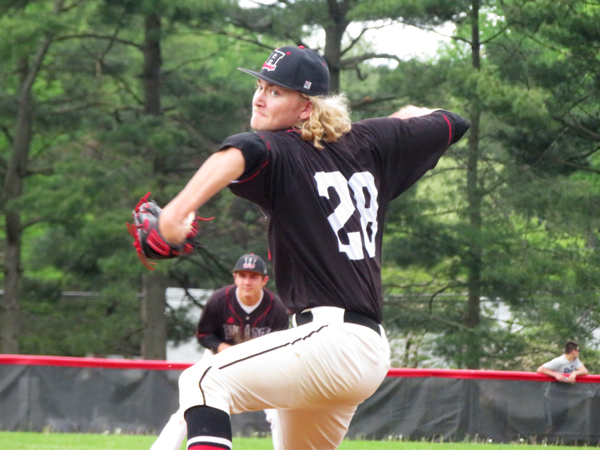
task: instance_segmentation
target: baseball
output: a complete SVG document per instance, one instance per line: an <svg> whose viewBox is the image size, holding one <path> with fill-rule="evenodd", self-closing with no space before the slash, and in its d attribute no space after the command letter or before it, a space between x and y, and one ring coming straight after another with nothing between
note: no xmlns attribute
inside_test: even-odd
<svg viewBox="0 0 600 450"><path fill-rule="evenodd" d="M191 211L184 221L185 232L186 231L187 232L191 231L193 222L194 222L195 216L196 216L194 211Z"/></svg>

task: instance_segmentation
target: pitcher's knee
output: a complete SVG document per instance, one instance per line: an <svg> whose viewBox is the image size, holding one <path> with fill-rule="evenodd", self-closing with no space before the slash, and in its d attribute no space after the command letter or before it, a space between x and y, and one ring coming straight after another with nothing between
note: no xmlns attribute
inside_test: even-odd
<svg viewBox="0 0 600 450"><path fill-rule="evenodd" d="M195 365L183 371L179 377L178 381L179 391L187 389L198 382L198 375L200 372Z"/></svg>
<svg viewBox="0 0 600 450"><path fill-rule="evenodd" d="M183 371L179 378L180 406L184 411L194 406L208 406L219 409L229 414L230 410L230 393L228 387L221 378L219 369L209 366L201 366L195 365Z"/></svg>

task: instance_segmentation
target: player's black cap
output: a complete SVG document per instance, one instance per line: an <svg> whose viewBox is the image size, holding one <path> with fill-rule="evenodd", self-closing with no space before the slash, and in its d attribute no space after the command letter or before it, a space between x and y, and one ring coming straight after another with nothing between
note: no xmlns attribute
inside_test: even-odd
<svg viewBox="0 0 600 450"><path fill-rule="evenodd" d="M268 275L267 274L267 268L265 263L263 259L259 256L255 254L247 254L240 257L237 262L234 268L233 272L242 271L247 271L259 273L264 276Z"/></svg>
<svg viewBox="0 0 600 450"><path fill-rule="evenodd" d="M285 88L298 91L311 96L327 95L329 91L330 78L328 66L324 59L316 52L303 46L286 46L274 50L258 72L243 68L238 69L271 83Z"/></svg>

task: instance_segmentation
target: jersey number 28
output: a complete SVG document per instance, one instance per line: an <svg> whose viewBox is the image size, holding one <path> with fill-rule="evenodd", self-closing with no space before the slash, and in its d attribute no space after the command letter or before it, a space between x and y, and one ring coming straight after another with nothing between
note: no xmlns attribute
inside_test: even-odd
<svg viewBox="0 0 600 450"><path fill-rule="evenodd" d="M355 173L348 181L339 171L334 172L317 172L314 177L316 181L319 195L329 199L328 189L333 188L337 192L340 202L333 212L328 216L328 220L338 240L340 252L345 252L351 260L357 260L364 259L363 243L369 257L374 257L376 252L375 237L378 229L377 216L378 207L377 198L378 193L372 173L367 172ZM347 233L349 244L341 242L339 231L343 229L355 210L359 211L362 234L357 231ZM351 191L356 203L356 208L352 200ZM369 195L369 200L365 195L365 189Z"/></svg>

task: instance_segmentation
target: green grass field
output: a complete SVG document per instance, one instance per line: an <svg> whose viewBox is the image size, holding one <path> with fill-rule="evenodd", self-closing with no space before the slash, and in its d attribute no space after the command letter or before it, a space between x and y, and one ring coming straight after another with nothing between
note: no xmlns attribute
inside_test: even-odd
<svg viewBox="0 0 600 450"><path fill-rule="evenodd" d="M93 450L97 449L110 450L148 450L154 441L155 436L114 435L51 433L0 432L0 450ZM363 441L345 440L339 448L343 450L517 450L535 450L550 447L554 449L574 450L591 447L579 447L550 445L503 444L485 443L446 443L390 441ZM233 450L272 450L272 444L270 438L233 438Z"/></svg>

